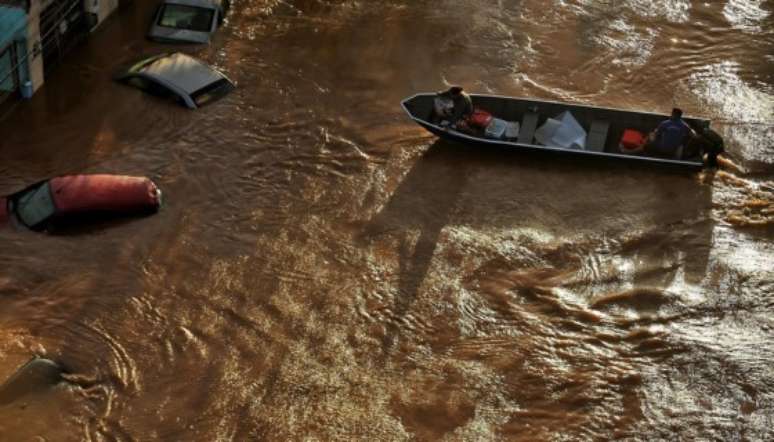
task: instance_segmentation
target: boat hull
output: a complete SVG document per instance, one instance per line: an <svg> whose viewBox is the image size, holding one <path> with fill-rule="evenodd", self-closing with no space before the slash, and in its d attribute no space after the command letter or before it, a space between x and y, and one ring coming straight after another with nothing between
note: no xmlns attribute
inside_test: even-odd
<svg viewBox="0 0 774 442"><path fill-rule="evenodd" d="M430 108L434 94L419 94L402 101L402 107L411 119L431 133L444 140L470 146L504 149L512 151L551 154L576 158L585 158L617 162L645 164L674 167L687 170L700 170L705 166L700 159L687 160L662 158L652 156L628 154L614 151L617 145L616 137L623 129L632 127L644 131L649 131L647 127L654 127L669 116L659 114L589 106L585 106L554 102L484 95L472 95L475 105L493 113L496 117L511 121L520 121L519 109L529 109L544 108L547 114L555 114L565 109L581 115L588 121L598 116L618 123L611 132L615 135L607 141L605 151L596 151L548 146L480 137L467 134L431 123L428 116L422 115L422 111ZM687 120L694 125L710 125L708 120L693 118ZM510 114L502 108L516 109ZM418 100L422 100L421 106L416 105ZM490 108L501 107L493 112ZM497 103L498 99L504 103Z"/></svg>

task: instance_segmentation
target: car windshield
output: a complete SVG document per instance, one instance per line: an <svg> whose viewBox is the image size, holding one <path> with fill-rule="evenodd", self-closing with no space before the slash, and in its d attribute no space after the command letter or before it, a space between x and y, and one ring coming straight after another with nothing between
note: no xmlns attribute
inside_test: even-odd
<svg viewBox="0 0 774 442"><path fill-rule="evenodd" d="M215 10L193 6L172 4L165 4L160 15L158 22L158 26L180 29L184 29L202 32L209 32L211 29L212 21Z"/></svg>
<svg viewBox="0 0 774 442"><path fill-rule="evenodd" d="M191 96L197 106L202 106L218 99L224 96L229 92L234 89L234 85L228 80L225 78L214 82L192 93Z"/></svg>
<svg viewBox="0 0 774 442"><path fill-rule="evenodd" d="M164 98L176 97L177 95L172 91L166 87L154 81L142 77L134 76L125 80L127 84L159 97Z"/></svg>
<svg viewBox="0 0 774 442"><path fill-rule="evenodd" d="M185 106L186 104L184 99L179 95L165 86L154 81L140 76L131 76L122 80L122 81L129 85L142 90L154 96L164 99L172 99Z"/></svg>
<svg viewBox="0 0 774 442"><path fill-rule="evenodd" d="M15 198L15 212L18 219L25 225L29 227L33 227L44 222L56 213L56 209L51 195L49 182L46 182L38 186L24 191L20 195Z"/></svg>

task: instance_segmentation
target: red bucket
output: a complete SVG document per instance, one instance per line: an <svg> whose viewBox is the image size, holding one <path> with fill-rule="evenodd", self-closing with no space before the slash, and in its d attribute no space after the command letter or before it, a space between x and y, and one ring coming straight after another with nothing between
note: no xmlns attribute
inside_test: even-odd
<svg viewBox="0 0 774 442"><path fill-rule="evenodd" d="M636 130L630 129L626 129L623 133L620 143L619 147L623 150L633 150L638 149L644 144L646 140L646 136L640 132Z"/></svg>
<svg viewBox="0 0 774 442"><path fill-rule="evenodd" d="M476 127L482 128L486 128L491 122L493 118L492 114L484 110L479 109L475 109L468 119L469 125Z"/></svg>

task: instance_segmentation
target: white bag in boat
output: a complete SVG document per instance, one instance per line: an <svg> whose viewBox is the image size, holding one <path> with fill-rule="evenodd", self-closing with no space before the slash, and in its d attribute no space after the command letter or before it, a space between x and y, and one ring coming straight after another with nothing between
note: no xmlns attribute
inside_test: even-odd
<svg viewBox="0 0 774 442"><path fill-rule="evenodd" d="M492 118L492 120L486 128L485 131L485 135L487 138L502 139L506 133L508 122L504 120L496 118Z"/></svg>
<svg viewBox="0 0 774 442"><path fill-rule="evenodd" d="M569 111L565 111L555 118L549 118L535 133L535 137L539 143L546 146L550 146L566 148L585 149L586 138L587 136L586 132L572 115Z"/></svg>
<svg viewBox="0 0 774 442"><path fill-rule="evenodd" d="M517 122L507 122L506 130L504 135L506 139L517 139L519 134L520 128L520 124Z"/></svg>

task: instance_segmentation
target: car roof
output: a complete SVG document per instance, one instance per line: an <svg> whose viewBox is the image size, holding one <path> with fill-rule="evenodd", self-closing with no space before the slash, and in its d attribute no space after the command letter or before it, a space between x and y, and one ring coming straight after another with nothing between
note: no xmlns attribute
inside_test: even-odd
<svg viewBox="0 0 774 442"><path fill-rule="evenodd" d="M216 81L227 78L224 75L200 61L192 57L182 53L173 53L166 56L160 57L139 70L143 75L160 80L164 83L172 84L189 95L194 92Z"/></svg>
<svg viewBox="0 0 774 442"><path fill-rule="evenodd" d="M156 200L153 191L156 187L148 177L105 174L89 174L87 175L70 175L51 178L48 182L50 190L57 212L61 214L88 211L129 211L153 205Z"/></svg>
<svg viewBox="0 0 774 442"><path fill-rule="evenodd" d="M221 0L164 0L163 4L176 4L183 5L200 7L205 8L216 8L221 6L222 2Z"/></svg>

